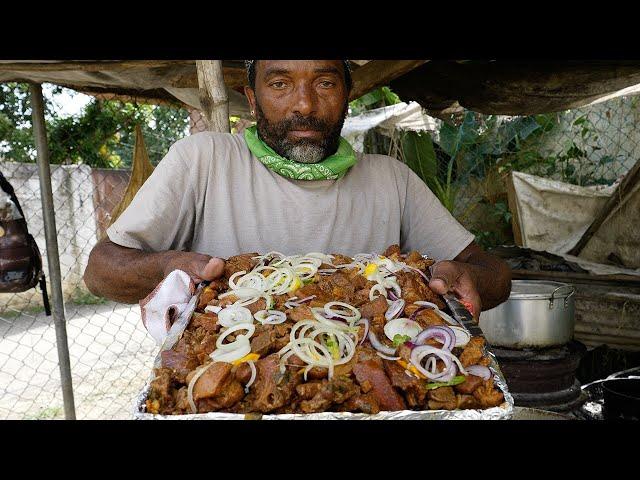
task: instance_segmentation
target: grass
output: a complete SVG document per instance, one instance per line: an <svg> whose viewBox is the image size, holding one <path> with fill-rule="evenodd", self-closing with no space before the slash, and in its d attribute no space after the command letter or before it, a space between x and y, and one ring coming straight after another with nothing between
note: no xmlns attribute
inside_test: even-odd
<svg viewBox="0 0 640 480"><path fill-rule="evenodd" d="M96 296L85 290L78 288L72 293L69 299L69 302L79 305L95 305L107 303L107 299L100 297Z"/></svg>
<svg viewBox="0 0 640 480"><path fill-rule="evenodd" d="M63 418L63 411L62 407L49 407L43 409L35 415L25 417L25 419L32 420L41 420L50 419Z"/></svg>

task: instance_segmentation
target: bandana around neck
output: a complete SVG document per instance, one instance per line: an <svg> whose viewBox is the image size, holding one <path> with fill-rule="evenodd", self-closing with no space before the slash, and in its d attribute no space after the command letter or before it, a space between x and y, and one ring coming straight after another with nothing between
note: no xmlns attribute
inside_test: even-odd
<svg viewBox="0 0 640 480"><path fill-rule="evenodd" d="M345 175L349 168L353 166L357 161L355 153L348 141L341 137L338 149L336 153L317 163L309 164L292 161L279 155L259 138L256 125L244 130L244 136L250 150L266 167L287 178L299 180L319 180L338 179Z"/></svg>

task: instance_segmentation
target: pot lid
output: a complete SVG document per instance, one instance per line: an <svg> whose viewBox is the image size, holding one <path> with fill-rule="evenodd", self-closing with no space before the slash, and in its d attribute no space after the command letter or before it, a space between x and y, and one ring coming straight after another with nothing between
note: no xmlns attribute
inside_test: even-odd
<svg viewBox="0 0 640 480"><path fill-rule="evenodd" d="M509 299L549 299L552 297L561 299L570 296L575 290L573 286L565 283L550 281L526 280L513 280L511 293Z"/></svg>

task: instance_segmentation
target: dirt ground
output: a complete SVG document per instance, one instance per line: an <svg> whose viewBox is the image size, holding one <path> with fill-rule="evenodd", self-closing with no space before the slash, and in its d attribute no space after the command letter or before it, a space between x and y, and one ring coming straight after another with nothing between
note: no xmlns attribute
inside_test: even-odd
<svg viewBox="0 0 640 480"><path fill-rule="evenodd" d="M134 401L150 374L157 347L142 325L138 306L110 302L99 305L66 305L67 331L77 419L131 419ZM24 313L13 317L0 317L0 419L64 419L55 329L52 317L46 317L44 313Z"/></svg>

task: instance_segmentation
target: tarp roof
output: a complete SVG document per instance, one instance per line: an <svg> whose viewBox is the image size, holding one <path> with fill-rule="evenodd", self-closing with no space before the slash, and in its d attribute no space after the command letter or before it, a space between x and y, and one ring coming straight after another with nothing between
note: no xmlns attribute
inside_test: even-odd
<svg viewBox="0 0 640 480"><path fill-rule="evenodd" d="M574 61L558 62L489 61L359 60L354 62L354 91L352 97L356 97L380 86L390 84L404 101L417 101L433 115L462 107L483 113L519 115L557 111L587 105L625 89L627 93L637 93L640 82L640 61ZM139 101L181 103L199 109L198 81L195 60L62 61L54 60L0 61L0 82L25 81L53 83L90 94L136 97ZM231 114L248 116L248 107L241 88L247 83L242 60L224 60L223 65L225 82L228 88Z"/></svg>

